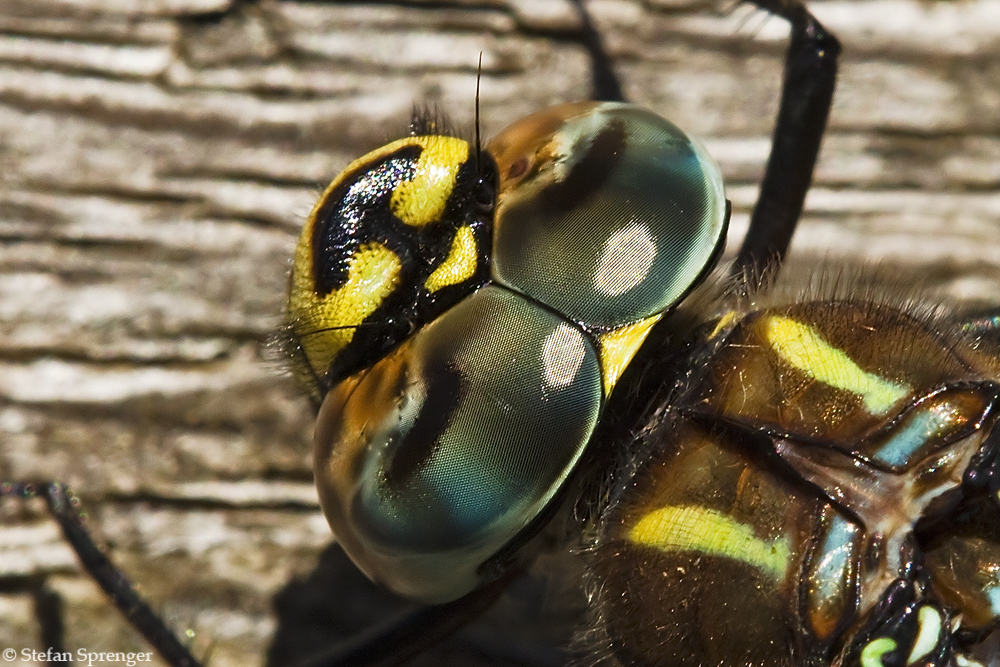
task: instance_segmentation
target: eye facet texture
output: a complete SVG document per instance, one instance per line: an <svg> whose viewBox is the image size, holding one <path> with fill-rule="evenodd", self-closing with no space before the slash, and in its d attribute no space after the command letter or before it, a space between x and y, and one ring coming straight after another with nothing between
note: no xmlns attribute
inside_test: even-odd
<svg viewBox="0 0 1000 667"><path fill-rule="evenodd" d="M550 123L533 123L533 116L509 128L490 143L500 169L501 187L496 211L494 245L494 278L574 319L599 328L612 328L665 311L683 297L709 268L726 228L726 206L720 169L704 150L672 123L648 111L623 103L561 106L539 113L561 117L564 122L549 132Z"/></svg>
<svg viewBox="0 0 1000 667"><path fill-rule="evenodd" d="M600 367L593 345L581 330L502 287L487 286L448 311L379 363L328 393L316 433L316 468L323 507L337 535L362 570L402 594L432 603L457 598L478 584L477 568L531 522L558 490L580 456L598 419L602 398Z"/></svg>

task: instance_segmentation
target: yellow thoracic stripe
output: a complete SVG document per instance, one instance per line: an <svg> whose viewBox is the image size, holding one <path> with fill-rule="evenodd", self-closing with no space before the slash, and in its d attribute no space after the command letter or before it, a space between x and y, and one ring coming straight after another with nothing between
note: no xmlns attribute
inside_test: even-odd
<svg viewBox="0 0 1000 667"><path fill-rule="evenodd" d="M861 397L866 409L874 415L884 415L901 399L913 392L910 387L892 382L862 369L845 353L826 342L812 327L787 317L771 316L764 323L766 337L773 350L787 363L818 381L839 389L851 392Z"/></svg>
<svg viewBox="0 0 1000 667"><path fill-rule="evenodd" d="M785 578L790 559L790 549L787 538L781 538L768 542L757 537L752 528L721 512L698 506L665 506L652 511L643 516L628 533L628 537L632 542L664 551L688 551L737 560L759 569L780 581Z"/></svg>
<svg viewBox="0 0 1000 667"><path fill-rule="evenodd" d="M423 136L410 138L402 141L419 144L423 147L411 178L397 185L390 198L390 208L394 215L407 225L418 227L432 223L440 219L454 187L459 168L468 160L469 145L466 141L446 136Z"/></svg>
<svg viewBox="0 0 1000 667"><path fill-rule="evenodd" d="M442 264L437 267L425 281L425 288L432 293L444 287L460 283L472 277L475 273L477 265L477 250L476 241L473 229L466 224L458 229L454 238L449 255Z"/></svg>

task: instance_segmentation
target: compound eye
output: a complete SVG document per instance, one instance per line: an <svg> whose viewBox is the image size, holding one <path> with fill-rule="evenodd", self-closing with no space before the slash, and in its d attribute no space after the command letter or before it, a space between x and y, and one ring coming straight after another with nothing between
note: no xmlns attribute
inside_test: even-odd
<svg viewBox="0 0 1000 667"><path fill-rule="evenodd" d="M423 602L438 603L456 599L482 583L476 570L531 522L556 494L579 458L597 422L602 400L600 363L591 340L581 329L505 288L488 285L447 311L370 369L351 377L326 395L317 424L315 469L322 507L338 539L359 568L398 593Z"/></svg>
<svg viewBox="0 0 1000 667"><path fill-rule="evenodd" d="M486 146L499 167L500 184L494 228L494 279L538 300L570 318L598 328L612 328L660 313L678 302L710 270L725 238L727 208L720 169L702 147L671 123L641 108L619 103L587 104L558 106L529 117L507 128Z"/></svg>

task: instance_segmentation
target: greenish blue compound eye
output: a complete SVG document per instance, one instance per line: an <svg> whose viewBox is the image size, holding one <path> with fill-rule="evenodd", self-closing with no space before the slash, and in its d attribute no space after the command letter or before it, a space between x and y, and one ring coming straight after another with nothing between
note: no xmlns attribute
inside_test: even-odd
<svg viewBox="0 0 1000 667"><path fill-rule="evenodd" d="M323 504L336 534L366 573L408 597L432 601L458 597L478 585L477 567L524 528L525 521L539 513L566 479L597 421L602 400L600 366L594 345L580 329L504 288L490 285L478 291L424 328L371 370L344 396L344 384L330 393L321 414L322 427L317 434L317 471L337 476L344 469L356 471L346 485L320 486Z"/></svg>
<svg viewBox="0 0 1000 667"><path fill-rule="evenodd" d="M486 146L499 172L489 278L368 368L338 382L322 401L315 438L316 479L323 509L337 537L359 568L397 593L427 603L440 603L459 598L483 583L480 567L534 522L572 474L598 422L604 402L653 324L704 277L721 249L728 220L720 170L701 148L672 124L647 111L626 104L584 103L551 108L511 125ZM322 351L322 336L310 333L309 364L314 350L336 362L336 351ZM323 202L315 210L335 208L337 202Z"/></svg>
<svg viewBox="0 0 1000 667"><path fill-rule="evenodd" d="M621 103L606 103L568 120L540 151L548 162L500 192L494 228L494 278L540 301L568 317L594 327L614 327L663 312L677 302L697 283L717 248L726 222L726 203L720 170L700 145L668 121L644 109ZM501 172L520 166L511 163L503 135L492 143Z"/></svg>

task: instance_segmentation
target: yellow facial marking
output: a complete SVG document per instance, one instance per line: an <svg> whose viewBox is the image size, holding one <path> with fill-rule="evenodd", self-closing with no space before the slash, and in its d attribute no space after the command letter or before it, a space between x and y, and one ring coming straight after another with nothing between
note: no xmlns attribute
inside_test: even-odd
<svg viewBox="0 0 1000 667"><path fill-rule="evenodd" d="M321 297L316 293L311 270L311 257L299 258L300 252L309 253L309 248L297 248L288 308L289 317L311 367L316 374L322 376L338 353L351 342L356 331L355 327L364 321L398 285L401 262L396 254L381 244L372 242L361 246L349 260L348 279L341 288Z"/></svg>
<svg viewBox="0 0 1000 667"><path fill-rule="evenodd" d="M470 144L457 138L442 136L410 137L403 142L420 144L423 149L418 159L415 171L411 179L400 183L393 192L390 201L390 207L394 215L406 224L417 227L439 220L444 211L446 203L452 192L459 167L468 160Z"/></svg>
<svg viewBox="0 0 1000 667"><path fill-rule="evenodd" d="M787 538L783 538L768 542L757 537L752 528L720 512L697 506L667 506L655 510L645 515L628 533L628 539L635 543L669 552L674 551L689 551L737 560L759 569L779 581L784 580L790 561L790 549Z"/></svg>
<svg viewBox="0 0 1000 667"><path fill-rule="evenodd" d="M429 292L434 292L444 287L460 283L472 277L475 273L477 265L477 249L475 236L471 227L463 226L458 229L448 256L443 263L434 270L425 282L425 286Z"/></svg>
<svg viewBox="0 0 1000 667"><path fill-rule="evenodd" d="M605 396L609 396L624 371L646 338L653 325L662 318L662 314L657 314L634 323L602 334L598 336L601 366L604 383Z"/></svg>
<svg viewBox="0 0 1000 667"><path fill-rule="evenodd" d="M851 392L860 396L867 410L874 415L884 415L901 399L909 395L913 389L905 385L894 383L862 369L842 351L830 345L811 327L786 317L772 316L765 321L766 337L774 351L787 363L818 381L839 389Z"/></svg>
<svg viewBox="0 0 1000 667"><path fill-rule="evenodd" d="M862 667L884 667L882 657L886 654L896 650L897 646L896 641L888 637L882 637L872 641L865 645L861 652L860 661Z"/></svg>
<svg viewBox="0 0 1000 667"><path fill-rule="evenodd" d="M447 168L448 160L456 161L453 166L455 174L460 165L467 159L469 151L468 143L456 138L444 136L411 136L391 142L353 161L334 178L314 205L308 220L312 221L321 207L327 200L331 193L343 183L345 178L372 164L389 156L401 149L410 146L420 146L423 150L418 162L417 172L411 182L421 177L421 166L425 168L436 161ZM450 196L451 185L448 185L448 191L441 204ZM447 183L453 183L454 176Z"/></svg>

